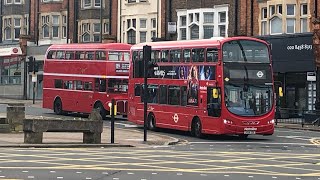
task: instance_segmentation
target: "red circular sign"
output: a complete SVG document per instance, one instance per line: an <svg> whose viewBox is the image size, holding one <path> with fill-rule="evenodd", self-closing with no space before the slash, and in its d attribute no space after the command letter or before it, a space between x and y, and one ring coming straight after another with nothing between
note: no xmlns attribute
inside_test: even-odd
<svg viewBox="0 0 320 180"><path fill-rule="evenodd" d="M18 53L18 49L17 48L13 48L12 52L13 50L13 53Z"/></svg>

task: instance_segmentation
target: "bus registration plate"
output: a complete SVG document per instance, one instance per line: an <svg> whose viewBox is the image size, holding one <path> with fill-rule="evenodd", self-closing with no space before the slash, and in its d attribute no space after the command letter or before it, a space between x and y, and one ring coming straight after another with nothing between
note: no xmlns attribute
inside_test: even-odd
<svg viewBox="0 0 320 180"><path fill-rule="evenodd" d="M244 128L244 134L256 134L256 132L257 128Z"/></svg>

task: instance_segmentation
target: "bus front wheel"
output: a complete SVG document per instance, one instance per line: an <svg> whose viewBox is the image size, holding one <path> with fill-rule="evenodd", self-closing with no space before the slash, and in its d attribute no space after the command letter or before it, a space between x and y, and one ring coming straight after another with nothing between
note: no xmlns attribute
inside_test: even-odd
<svg viewBox="0 0 320 180"><path fill-rule="evenodd" d="M156 129L156 120L154 115L152 114L151 113L148 117L148 126L149 130L155 131Z"/></svg>
<svg viewBox="0 0 320 180"><path fill-rule="evenodd" d="M192 124L191 131L191 132L194 137L201 138L203 136L202 131L202 126L200 121L198 118L194 120Z"/></svg>
<svg viewBox="0 0 320 180"><path fill-rule="evenodd" d="M54 102L54 112L58 115L62 115L63 114L62 103L60 98L57 98Z"/></svg>

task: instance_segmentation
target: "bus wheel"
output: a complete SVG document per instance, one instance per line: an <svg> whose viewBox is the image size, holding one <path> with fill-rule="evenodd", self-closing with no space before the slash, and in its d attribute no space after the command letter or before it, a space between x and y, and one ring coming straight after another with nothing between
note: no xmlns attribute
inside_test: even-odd
<svg viewBox="0 0 320 180"><path fill-rule="evenodd" d="M148 126L149 130L155 131L156 129L156 120L153 114L150 114L148 117Z"/></svg>
<svg viewBox="0 0 320 180"><path fill-rule="evenodd" d="M192 124L191 131L192 135L198 138L201 138L203 134L202 133L202 126L200 121L198 118L194 120Z"/></svg>
<svg viewBox="0 0 320 180"><path fill-rule="evenodd" d="M243 140L248 138L248 134L240 134L239 137L240 139L244 139Z"/></svg>
<svg viewBox="0 0 320 180"><path fill-rule="evenodd" d="M63 114L62 103L60 98L57 98L54 102L54 112L58 115L59 115Z"/></svg>
<svg viewBox="0 0 320 180"><path fill-rule="evenodd" d="M103 120L106 120L107 111L105 109L102 104L103 103L97 102L94 106L94 108L98 110Z"/></svg>

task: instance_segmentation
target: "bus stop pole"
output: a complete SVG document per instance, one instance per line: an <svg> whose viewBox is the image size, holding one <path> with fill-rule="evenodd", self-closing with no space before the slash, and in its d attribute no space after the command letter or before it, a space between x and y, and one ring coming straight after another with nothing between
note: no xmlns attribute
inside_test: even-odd
<svg viewBox="0 0 320 180"><path fill-rule="evenodd" d="M144 142L148 141L147 140L147 128L148 124L147 119L147 109L148 91L147 79L148 73L148 63L151 59L151 46L149 46L145 45L144 47L143 45L143 50L144 68L144 99L143 97L144 101Z"/></svg>
<svg viewBox="0 0 320 180"><path fill-rule="evenodd" d="M115 104L115 100L113 98L111 101L111 109L110 107L111 113L111 142L113 145L114 141L114 125L115 123L114 124L115 118L115 114L114 110L115 112L115 106L114 108Z"/></svg>

